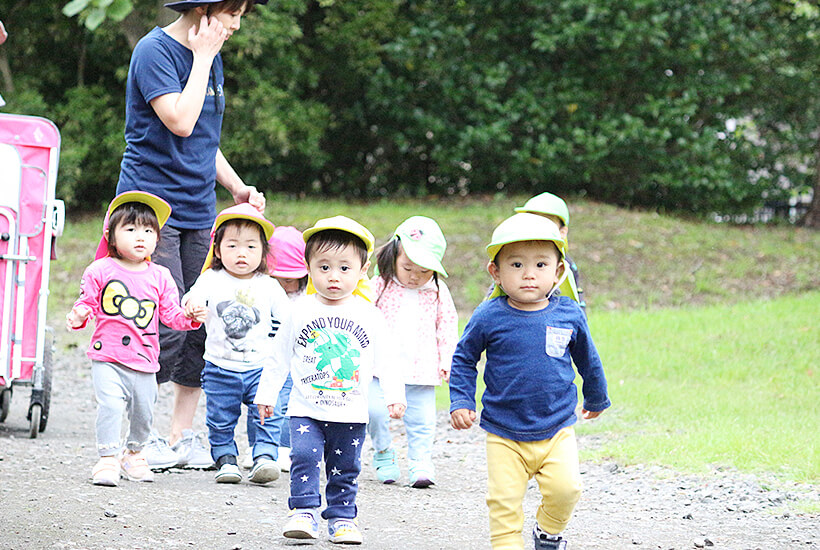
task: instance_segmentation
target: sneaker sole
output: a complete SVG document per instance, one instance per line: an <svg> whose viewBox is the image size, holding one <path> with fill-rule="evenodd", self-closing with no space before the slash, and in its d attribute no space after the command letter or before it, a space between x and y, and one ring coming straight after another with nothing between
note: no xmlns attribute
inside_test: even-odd
<svg viewBox="0 0 820 550"><path fill-rule="evenodd" d="M93 480L92 478L92 484L98 486L114 487L118 486L118 481L108 480L110 479L105 479Z"/></svg>
<svg viewBox="0 0 820 550"><path fill-rule="evenodd" d="M261 467L250 475L249 481L259 484L265 484L276 480L281 476L278 467L274 464L269 464Z"/></svg>
<svg viewBox="0 0 820 550"><path fill-rule="evenodd" d="M150 471L145 475L141 477L135 477L128 474L126 470L121 470L121 476L129 481L140 482L152 482L154 481L152 472Z"/></svg>
<svg viewBox="0 0 820 550"><path fill-rule="evenodd" d="M149 463L148 465L151 470L156 471L161 471L169 469L177 466L178 462L177 461L169 462L171 461L163 463L153 463L155 464Z"/></svg>
<svg viewBox="0 0 820 550"><path fill-rule="evenodd" d="M410 485L414 488L427 488L435 484L432 480L426 478L422 478L417 480Z"/></svg>
<svg viewBox="0 0 820 550"><path fill-rule="evenodd" d="M241 475L236 474L232 473L228 473L224 474L215 476L216 483L231 484L235 484L241 482Z"/></svg>
<svg viewBox="0 0 820 550"><path fill-rule="evenodd" d="M293 530L283 531L283 536L286 538L302 540L314 540L318 539L318 533L314 534L303 530L295 529Z"/></svg>

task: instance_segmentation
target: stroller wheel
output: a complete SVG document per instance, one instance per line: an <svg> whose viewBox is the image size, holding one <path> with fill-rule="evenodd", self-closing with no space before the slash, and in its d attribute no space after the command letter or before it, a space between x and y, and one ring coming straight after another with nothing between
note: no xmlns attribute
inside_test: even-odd
<svg viewBox="0 0 820 550"><path fill-rule="evenodd" d="M0 394L0 422L5 421L9 411L10 407L11 395L12 393L10 389L4 389Z"/></svg>
<svg viewBox="0 0 820 550"><path fill-rule="evenodd" d="M31 408L31 415L29 437L33 439L36 438L40 430L40 426L42 411L42 406L39 404L34 404Z"/></svg>

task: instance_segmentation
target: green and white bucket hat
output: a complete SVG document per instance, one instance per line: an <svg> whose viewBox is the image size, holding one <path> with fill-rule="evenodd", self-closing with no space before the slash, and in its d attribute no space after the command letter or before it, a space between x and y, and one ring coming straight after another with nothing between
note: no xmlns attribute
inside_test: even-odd
<svg viewBox="0 0 820 550"><path fill-rule="evenodd" d="M446 240L439 226L433 219L422 216L413 216L404 221L395 231L393 236L399 239L405 254L411 261L422 268L431 270L445 277L448 276L442 264L442 260L447 246Z"/></svg>

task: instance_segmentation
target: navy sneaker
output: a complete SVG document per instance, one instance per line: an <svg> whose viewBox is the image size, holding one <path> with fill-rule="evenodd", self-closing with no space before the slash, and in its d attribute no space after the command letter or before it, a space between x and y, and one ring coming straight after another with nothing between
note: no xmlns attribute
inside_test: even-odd
<svg viewBox="0 0 820 550"><path fill-rule="evenodd" d="M565 550L567 547L567 541L563 539L560 535L552 535L540 529L536 522L536 524L533 529L534 546L535 550Z"/></svg>

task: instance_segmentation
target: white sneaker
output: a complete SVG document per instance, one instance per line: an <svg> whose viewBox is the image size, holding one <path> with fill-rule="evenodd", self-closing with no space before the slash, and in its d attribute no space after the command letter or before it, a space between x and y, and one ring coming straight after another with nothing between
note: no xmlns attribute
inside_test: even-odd
<svg viewBox="0 0 820 550"><path fill-rule="evenodd" d="M214 462L208 449L205 443L206 438L204 433L187 429L183 431L183 437L172 446L173 451L180 457L177 466L185 468L200 469L206 469L211 467Z"/></svg>
<svg viewBox="0 0 820 550"><path fill-rule="evenodd" d="M264 484L278 479L280 475L280 471L275 462L266 456L261 456L254 463L249 475L249 481L259 484Z"/></svg>
<svg viewBox="0 0 820 550"><path fill-rule="evenodd" d="M217 472L215 475L215 479L216 483L229 483L233 484L241 482L242 477L240 471L236 463L236 457L232 456L224 456L219 459Z"/></svg>
<svg viewBox="0 0 820 550"><path fill-rule="evenodd" d="M253 450L250 446L243 455L240 462L243 469L251 469L253 466Z"/></svg>
<svg viewBox="0 0 820 550"><path fill-rule="evenodd" d="M293 539L317 539L319 535L318 516L318 511L314 509L294 509L289 514L289 518L283 529L283 537Z"/></svg>
<svg viewBox="0 0 820 550"><path fill-rule="evenodd" d="M278 457L276 463L280 471L285 472L290 472L291 460L290 456L291 450L289 447L279 447L278 452Z"/></svg>
<svg viewBox="0 0 820 550"><path fill-rule="evenodd" d="M149 467L153 470L161 470L173 467L177 465L180 459L179 455L171 448L166 440L160 437L156 433L152 432L151 436L144 445L142 453L146 460Z"/></svg>

